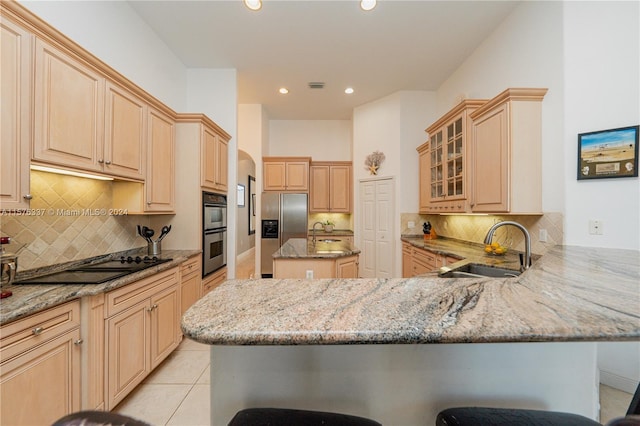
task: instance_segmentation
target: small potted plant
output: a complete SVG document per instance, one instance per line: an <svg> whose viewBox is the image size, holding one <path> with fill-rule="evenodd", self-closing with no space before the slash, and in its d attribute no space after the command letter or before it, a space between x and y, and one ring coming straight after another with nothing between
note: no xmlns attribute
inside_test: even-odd
<svg viewBox="0 0 640 426"><path fill-rule="evenodd" d="M329 220L325 220L327 221L322 222L324 227L325 232L330 233L332 232L335 224Z"/></svg>

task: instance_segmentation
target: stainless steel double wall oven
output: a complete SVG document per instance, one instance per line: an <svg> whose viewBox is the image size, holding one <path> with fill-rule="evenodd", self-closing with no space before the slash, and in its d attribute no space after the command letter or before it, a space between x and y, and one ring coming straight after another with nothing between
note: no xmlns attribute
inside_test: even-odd
<svg viewBox="0 0 640 426"><path fill-rule="evenodd" d="M203 208L203 278L226 265L226 249L227 227L227 202L225 196L212 193L202 192Z"/></svg>

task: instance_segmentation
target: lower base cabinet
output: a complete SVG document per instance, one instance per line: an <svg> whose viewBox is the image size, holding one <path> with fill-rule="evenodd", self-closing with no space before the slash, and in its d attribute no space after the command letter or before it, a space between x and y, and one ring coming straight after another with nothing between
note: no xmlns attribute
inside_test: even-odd
<svg viewBox="0 0 640 426"><path fill-rule="evenodd" d="M202 298L208 293L224 282L227 278L227 268L223 267L202 279Z"/></svg>
<svg viewBox="0 0 640 426"><path fill-rule="evenodd" d="M303 279L307 278L307 272L312 271L313 279L334 278L358 278L359 272L359 255L348 256L335 258L283 258L274 260L273 277L281 279L290 278L298 278Z"/></svg>
<svg viewBox="0 0 640 426"><path fill-rule="evenodd" d="M201 257L199 255L191 258L184 262L180 268L181 276L181 315L183 315L189 307L193 305L201 296L202 279L201 278Z"/></svg>
<svg viewBox="0 0 640 426"><path fill-rule="evenodd" d="M107 317L105 323L107 350L106 354L107 388L106 409L110 410L132 390L163 360L178 346L182 337L179 326L181 305L180 300L179 268L177 267L107 293L105 307Z"/></svg>
<svg viewBox="0 0 640 426"><path fill-rule="evenodd" d="M428 250L418 248L408 243L404 242L402 244L402 277L407 278L432 272L437 272L441 267L458 261L459 259L448 256L437 254Z"/></svg>
<svg viewBox="0 0 640 426"><path fill-rule="evenodd" d="M80 396L81 388L80 363L81 347L79 315L79 300L61 305L8 324L1 327L0 372L0 425L42 425L51 424L65 415L80 410L81 404Z"/></svg>

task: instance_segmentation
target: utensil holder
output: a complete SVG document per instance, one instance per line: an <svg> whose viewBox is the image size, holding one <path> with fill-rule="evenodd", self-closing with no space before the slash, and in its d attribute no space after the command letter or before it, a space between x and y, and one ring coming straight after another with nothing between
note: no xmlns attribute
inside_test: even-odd
<svg viewBox="0 0 640 426"><path fill-rule="evenodd" d="M153 241L148 243L148 255L151 256L157 256L161 254L161 242L159 241Z"/></svg>

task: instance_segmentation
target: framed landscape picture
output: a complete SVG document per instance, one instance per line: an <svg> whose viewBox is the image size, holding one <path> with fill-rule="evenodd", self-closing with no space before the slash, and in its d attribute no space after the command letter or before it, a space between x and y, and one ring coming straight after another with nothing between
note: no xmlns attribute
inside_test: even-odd
<svg viewBox="0 0 640 426"><path fill-rule="evenodd" d="M577 180L606 178L638 177L638 153L639 125L621 128L578 134L578 167Z"/></svg>

